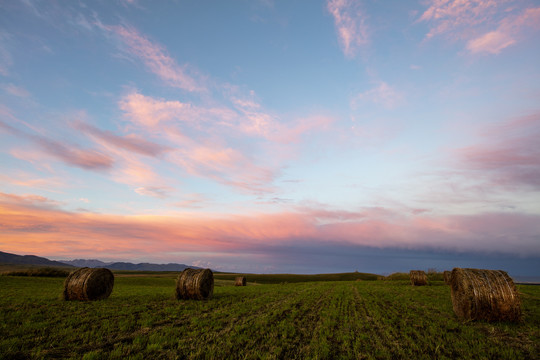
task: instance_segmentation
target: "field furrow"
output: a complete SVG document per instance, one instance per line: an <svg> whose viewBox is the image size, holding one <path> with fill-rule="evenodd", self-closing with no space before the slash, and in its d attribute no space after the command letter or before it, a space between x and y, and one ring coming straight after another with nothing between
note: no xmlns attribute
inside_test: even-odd
<svg viewBox="0 0 540 360"><path fill-rule="evenodd" d="M520 286L523 301L524 319L523 323L462 323L452 312L449 290L443 283L414 288L404 281L325 281L305 283L288 283L234 287L226 281L219 282L210 301L174 300L174 277L118 277L112 296L107 300L91 302L66 302L59 299L63 279L43 279L0 277L0 359L40 359L57 358L88 359L189 359L222 358L273 359L315 358L320 359L441 359L464 358L531 359L538 358L540 331L540 287Z"/></svg>

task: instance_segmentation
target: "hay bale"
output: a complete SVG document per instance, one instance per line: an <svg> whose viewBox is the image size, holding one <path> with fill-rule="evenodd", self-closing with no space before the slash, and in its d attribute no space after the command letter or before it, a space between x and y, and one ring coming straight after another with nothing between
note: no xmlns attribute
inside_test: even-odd
<svg viewBox="0 0 540 360"><path fill-rule="evenodd" d="M191 299L202 300L211 298L213 294L214 282L213 272L209 269L195 269L187 268L177 277L176 288L176 299Z"/></svg>
<svg viewBox="0 0 540 360"><path fill-rule="evenodd" d="M103 268L91 268L85 267L74 271L69 274L64 283L63 300L99 300L108 298L112 291L114 284L114 275L109 269Z"/></svg>
<svg viewBox="0 0 540 360"><path fill-rule="evenodd" d="M235 286L246 286L246 278L245 276L235 277Z"/></svg>
<svg viewBox="0 0 540 360"><path fill-rule="evenodd" d="M427 280L427 276L425 272L420 270L411 270L409 274L410 281L413 286L420 286L427 285L428 281Z"/></svg>
<svg viewBox="0 0 540 360"><path fill-rule="evenodd" d="M443 274L443 276L445 284L450 285L451 281L451 271L444 271Z"/></svg>
<svg viewBox="0 0 540 360"><path fill-rule="evenodd" d="M454 268L451 277L451 295L454 312L459 318L467 320L506 321L519 321L521 318L521 304L519 294L514 283L507 273L501 270L464 269L460 268Z"/></svg>

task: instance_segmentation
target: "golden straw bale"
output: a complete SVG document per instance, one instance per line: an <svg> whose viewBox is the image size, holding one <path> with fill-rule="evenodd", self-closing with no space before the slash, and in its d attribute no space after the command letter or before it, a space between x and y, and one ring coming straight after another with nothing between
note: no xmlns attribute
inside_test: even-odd
<svg viewBox="0 0 540 360"><path fill-rule="evenodd" d="M202 300L211 298L213 294L214 282L213 272L209 269L195 269L187 268L177 277L176 288L176 299L191 299Z"/></svg>
<svg viewBox="0 0 540 360"><path fill-rule="evenodd" d="M514 283L505 271L499 270L490 270L459 268L454 268L452 272L451 281L451 293L453 308L456 315L460 318L466 320L507 321L520 321L522 313L519 294Z"/></svg>
<svg viewBox="0 0 540 360"><path fill-rule="evenodd" d="M235 286L246 286L246 278L245 276L235 277Z"/></svg>
<svg viewBox="0 0 540 360"><path fill-rule="evenodd" d="M114 282L114 275L109 269L103 268L91 268L85 267L74 271L69 274L64 283L63 300L99 300L108 298L113 290Z"/></svg>
<svg viewBox="0 0 540 360"><path fill-rule="evenodd" d="M443 276L445 284L450 285L451 281L451 271L444 271L443 274Z"/></svg>
<svg viewBox="0 0 540 360"><path fill-rule="evenodd" d="M420 270L411 270L409 274L410 280L412 285L415 286L420 286L427 285L428 281L427 276L425 272Z"/></svg>

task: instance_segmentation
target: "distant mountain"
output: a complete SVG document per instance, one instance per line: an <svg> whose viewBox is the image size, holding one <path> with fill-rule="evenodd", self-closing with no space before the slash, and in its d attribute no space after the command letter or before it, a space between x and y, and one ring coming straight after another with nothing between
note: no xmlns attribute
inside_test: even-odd
<svg viewBox="0 0 540 360"><path fill-rule="evenodd" d="M93 268L98 267L105 267L112 263L103 262L99 260L93 259L77 259L73 260L60 260L60 262L71 265L71 266L80 267L89 267Z"/></svg>
<svg viewBox="0 0 540 360"><path fill-rule="evenodd" d="M74 267L89 267L93 268L98 267L105 267L112 270L146 271L182 271L187 268L191 268L200 269L197 267L174 263L163 264L141 263L135 264L127 262L105 262L94 259L85 259L67 260L55 261L45 258L32 255L19 255L3 252L0 251L0 264L32 265L45 266Z"/></svg>
<svg viewBox="0 0 540 360"><path fill-rule="evenodd" d="M63 263L71 265L77 267L105 267L112 270L144 271L182 271L187 268L197 268L199 267L190 266L183 264L172 263L164 264L140 263L136 264L127 262L103 262L99 260L91 259L90 260L84 259L78 259L74 260L62 260Z"/></svg>
<svg viewBox="0 0 540 360"><path fill-rule="evenodd" d="M32 255L19 255L3 252L0 251L0 263L3 264L26 265L55 266L53 267L71 267L71 265L61 262L50 260L49 259Z"/></svg>
<svg viewBox="0 0 540 360"><path fill-rule="evenodd" d="M148 271L182 271L187 268L191 267L192 268L198 268L196 267L190 266L183 264L170 263L166 264L162 264L142 263L137 264L122 262L117 262L106 266L111 269L118 270L125 270Z"/></svg>

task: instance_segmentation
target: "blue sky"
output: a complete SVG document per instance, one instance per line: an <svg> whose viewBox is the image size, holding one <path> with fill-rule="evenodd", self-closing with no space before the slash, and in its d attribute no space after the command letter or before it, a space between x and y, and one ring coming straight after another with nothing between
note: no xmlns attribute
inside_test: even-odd
<svg viewBox="0 0 540 360"><path fill-rule="evenodd" d="M221 269L257 272L405 271L414 268L449 268L453 262L472 267L492 267L501 259L511 273L537 276L540 253L540 108L540 44L540 7L533 1L324 1L237 1L233 2L141 1L52 2L24 0L0 4L0 246L5 251L64 258L190 263ZM354 257L378 259L356 265Z"/></svg>

